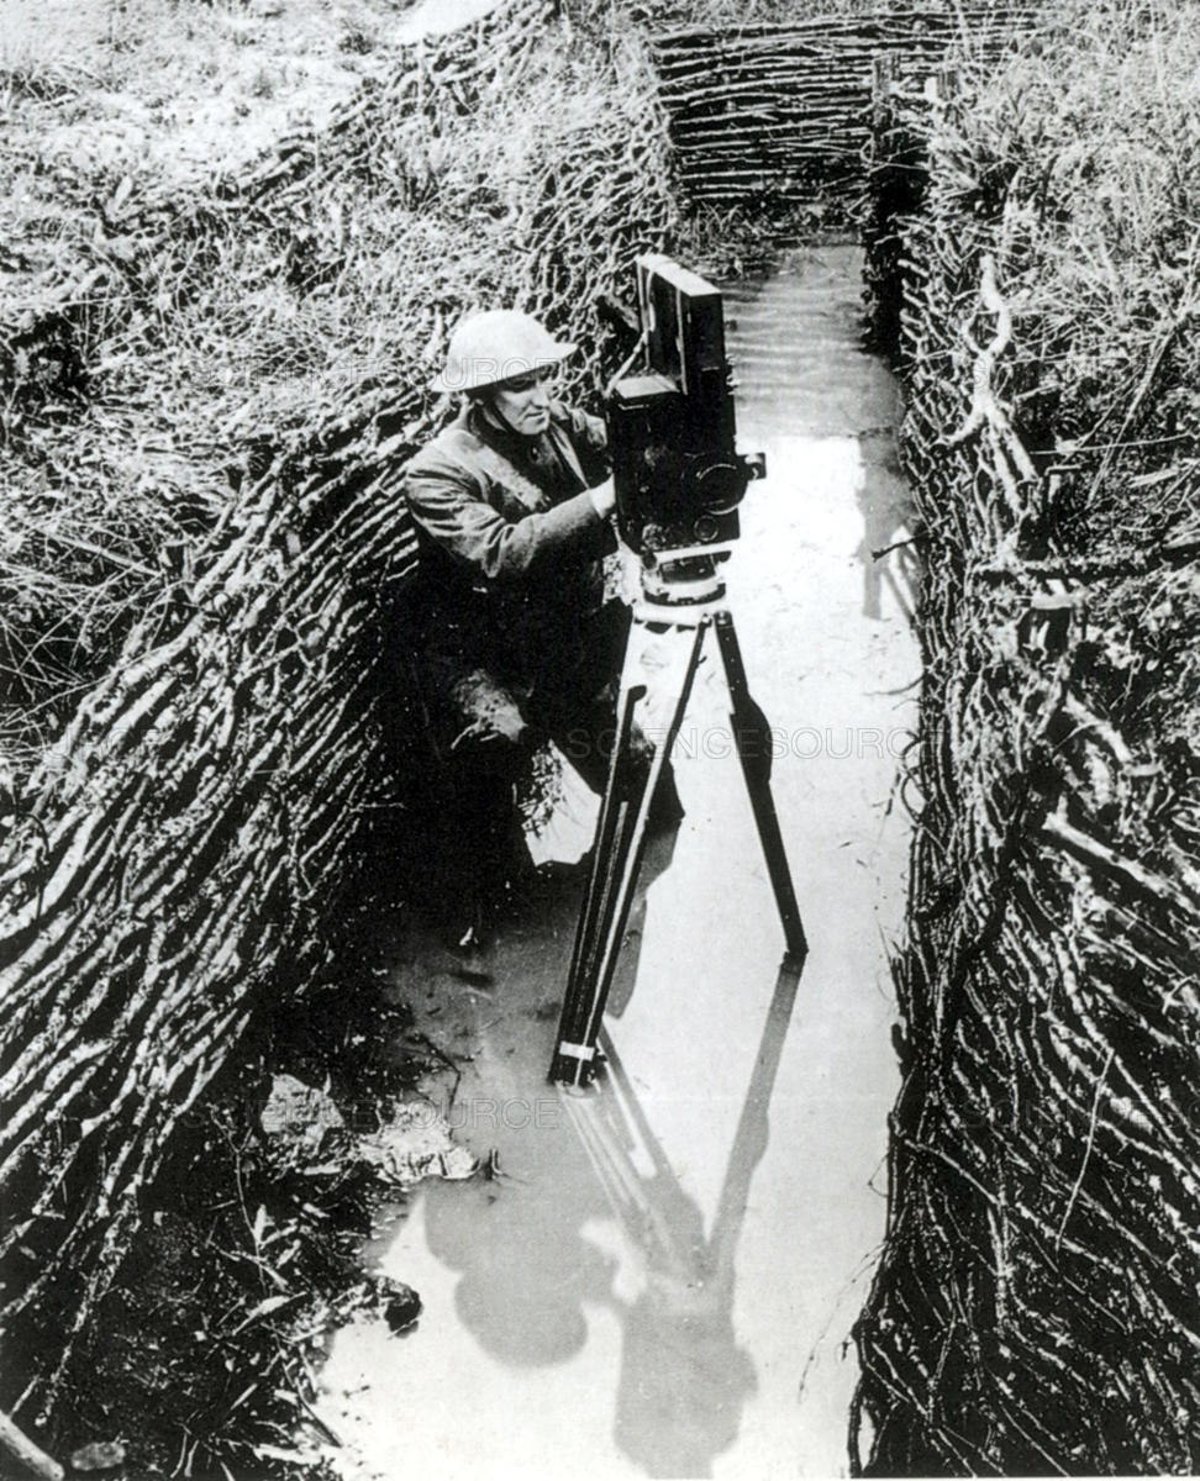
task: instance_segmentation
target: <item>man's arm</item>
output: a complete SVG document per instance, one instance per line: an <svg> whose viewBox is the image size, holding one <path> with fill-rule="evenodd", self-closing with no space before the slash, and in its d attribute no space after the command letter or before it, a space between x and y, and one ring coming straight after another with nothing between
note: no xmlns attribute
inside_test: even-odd
<svg viewBox="0 0 1200 1481"><path fill-rule="evenodd" d="M507 521L470 487L465 475L461 479L447 472L410 468L405 478L405 492L415 520L442 548L496 582L519 582L557 552L582 549L602 551L608 526L601 510L604 500L592 497L601 491L585 491L541 513L532 513L515 522Z"/></svg>

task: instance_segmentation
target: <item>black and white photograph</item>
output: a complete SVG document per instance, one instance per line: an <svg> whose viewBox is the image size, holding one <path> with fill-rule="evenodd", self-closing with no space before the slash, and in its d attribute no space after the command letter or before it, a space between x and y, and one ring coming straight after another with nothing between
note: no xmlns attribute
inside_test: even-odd
<svg viewBox="0 0 1200 1481"><path fill-rule="evenodd" d="M0 1481L811 1481L839 1477L1200 1475L1200 7L1183 0L0 0Z"/></svg>

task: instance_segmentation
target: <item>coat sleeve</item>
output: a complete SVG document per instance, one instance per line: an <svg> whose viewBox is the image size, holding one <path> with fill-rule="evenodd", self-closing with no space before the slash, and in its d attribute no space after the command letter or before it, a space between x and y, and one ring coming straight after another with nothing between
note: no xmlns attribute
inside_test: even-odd
<svg viewBox="0 0 1200 1481"><path fill-rule="evenodd" d="M596 512L589 493L583 492L543 512L530 514L513 523L505 519L485 501L465 472L461 476L446 469L410 467L405 478L405 492L415 521L437 544L493 582L518 582L537 569L548 557L565 550L600 551L606 542L607 524Z"/></svg>

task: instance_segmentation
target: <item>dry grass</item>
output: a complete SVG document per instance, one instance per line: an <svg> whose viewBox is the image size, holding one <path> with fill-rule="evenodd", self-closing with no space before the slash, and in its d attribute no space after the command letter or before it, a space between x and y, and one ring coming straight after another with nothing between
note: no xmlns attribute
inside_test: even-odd
<svg viewBox="0 0 1200 1481"><path fill-rule="evenodd" d="M371 67L370 47L345 42L395 29L401 8L384 0L362 0L333 12L316 0L199 4L173 0L92 0L91 4L4 0L0 8L0 243L0 476L6 493L0 559L0 749L20 774L85 689L110 664L134 615L169 596L183 552L220 517L243 458L231 431L243 369L232 365L226 315L205 326L206 299L246 299L235 273L244 250L232 241L215 246L203 220L187 221L217 170L239 170L302 119L320 127ZM243 330L255 318L269 330L270 309L250 302L241 309Z"/></svg>
<svg viewBox="0 0 1200 1481"><path fill-rule="evenodd" d="M11 510L0 555L0 745L21 772L57 729L78 693L110 665L133 616L176 599L182 569L198 555L246 476L289 447L298 457L380 421L390 437L436 413L424 392L451 323L466 306L503 300L531 307L590 342L596 329L580 285L607 282L636 250L661 244L669 211L658 129L644 64L633 41L605 37L564 49L558 36L531 25L517 67L440 88L415 80L400 7L377 0L332 12L311 0L240 5L134 0L93 10L90 42L64 55L44 37L15 44L0 107L11 145L0 164L0 322L12 331L0 356L0 460Z"/></svg>
<svg viewBox="0 0 1200 1481"><path fill-rule="evenodd" d="M1111 536L1129 540L1128 477L1200 452L1200 338L1193 332L1200 301L1200 137L1196 125L1196 78L1200 73L1200 37L1193 7L1168 0L1123 0L1102 10L1067 3L1040 42L982 92L970 122L961 208L997 225L1004 289L1014 304L1022 365L1015 387L1024 434L1034 447L1077 469L1074 537L1091 548Z"/></svg>
<svg viewBox="0 0 1200 1481"><path fill-rule="evenodd" d="M960 209L994 225L1003 291L1014 306L1014 349L1008 387L1019 433L1048 475L1041 536L1053 549L1118 564L1135 553L1154 561L1164 546L1200 541L1200 132L1196 125L1200 42L1193 6L1170 0L1120 0L1101 11L1068 2L1038 49L1014 64L981 94L965 134L974 182L962 192ZM1193 576L1166 571L1129 589L1101 588L1094 615L1105 636L1095 666L1095 684L1130 733L1173 760L1169 767L1184 796L1193 789L1195 706L1200 683Z"/></svg>
<svg viewBox="0 0 1200 1481"><path fill-rule="evenodd" d="M905 1078L893 1123L890 1232L859 1335L864 1377L856 1410L874 1421L870 1474L1192 1474L1198 1458L1195 1279L1179 1252L1197 1223L1195 1054L1200 1024L1194 944L1200 912L1200 341L1194 330L1200 297L1200 144L1195 105L1200 46L1190 2L1138 0L1095 8L1067 0L1046 15L1038 43L998 74L926 111L928 177L922 209L904 225L897 267L906 293L900 327L909 406L903 435L927 552L920 625L924 664L922 723L911 777L920 805L913 842L910 929L896 967Z"/></svg>
<svg viewBox="0 0 1200 1481"><path fill-rule="evenodd" d="M292 114L302 113L319 123L369 66L369 54L402 31L408 0L346 0L335 8L318 0L0 0L0 70L12 77L76 79L90 106L91 122L126 125L146 153L167 158L174 152L203 168L247 143L251 152L269 143Z"/></svg>

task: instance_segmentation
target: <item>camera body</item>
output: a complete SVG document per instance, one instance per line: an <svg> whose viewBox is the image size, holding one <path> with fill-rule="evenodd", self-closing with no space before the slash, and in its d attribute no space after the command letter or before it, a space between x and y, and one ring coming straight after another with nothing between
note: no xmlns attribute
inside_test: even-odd
<svg viewBox="0 0 1200 1481"><path fill-rule="evenodd" d="M619 528L623 541L650 563L726 553L739 535L738 508L749 481L766 471L762 456L746 457L736 452L734 403L725 348L722 298L718 288L664 256L650 253L637 259L638 309L646 364L630 374L619 374L609 389L606 411Z"/></svg>

